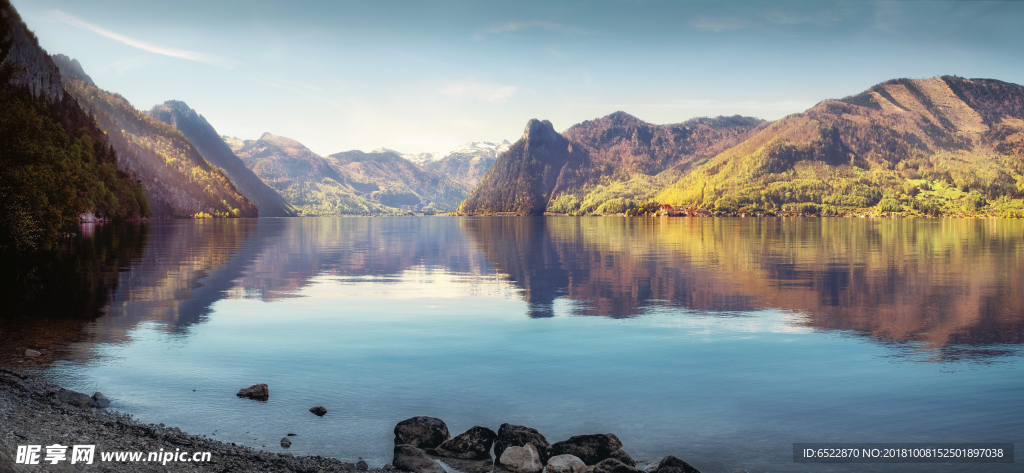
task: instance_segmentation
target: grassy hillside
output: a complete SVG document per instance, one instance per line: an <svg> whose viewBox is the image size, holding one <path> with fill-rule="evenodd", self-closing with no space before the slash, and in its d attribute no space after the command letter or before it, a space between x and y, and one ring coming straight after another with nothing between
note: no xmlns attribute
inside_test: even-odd
<svg viewBox="0 0 1024 473"><path fill-rule="evenodd" d="M214 166L204 159L183 134L169 125L153 118L135 108L122 96L101 89L77 76L65 74L65 86L69 93L94 115L97 123L120 156L120 164L144 185L155 216L170 217L255 217L259 215L256 205L241 194L221 169Z"/></svg>
<svg viewBox="0 0 1024 473"><path fill-rule="evenodd" d="M809 110L776 121L746 141L714 157L655 197L656 201L677 206L694 206L727 213L875 214L1024 216L1024 87L999 81L948 76L923 80L898 79L874 86L861 94L837 100L825 100Z"/></svg>

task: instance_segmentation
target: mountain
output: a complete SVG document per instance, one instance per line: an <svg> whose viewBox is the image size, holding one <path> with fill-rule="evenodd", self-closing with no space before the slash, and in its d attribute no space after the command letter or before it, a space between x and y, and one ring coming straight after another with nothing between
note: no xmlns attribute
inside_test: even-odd
<svg viewBox="0 0 1024 473"><path fill-rule="evenodd" d="M171 126L181 132L207 161L223 170L240 192L257 205L261 217L294 217L296 213L280 194L257 177L236 155L204 117L189 107L184 102L171 100L156 106L149 112L150 116Z"/></svg>
<svg viewBox="0 0 1024 473"><path fill-rule="evenodd" d="M538 215L544 212L557 186L564 181L563 176L573 176L584 163L585 155L573 147L569 140L556 132L550 122L533 119L528 122L522 137L513 144L494 164L470 195L459 207L459 214L512 212L525 215Z"/></svg>
<svg viewBox="0 0 1024 473"><path fill-rule="evenodd" d="M376 184L352 179L346 172L335 169L328 160L316 154L298 142L288 138L265 133L257 140L247 140L229 139L225 141L249 169L286 199L303 216L364 214L377 213L392 213L396 210L368 199L369 193L381 190Z"/></svg>
<svg viewBox="0 0 1024 473"><path fill-rule="evenodd" d="M144 186L155 217L258 217L258 207L240 192L222 170L210 164L180 131L136 109L123 96L103 90L71 70L62 71L65 88L81 105L89 110L119 156L119 163Z"/></svg>
<svg viewBox="0 0 1024 473"><path fill-rule="evenodd" d="M91 214L102 219L124 220L148 217L151 211L142 186L119 166L119 156L110 146L104 133L74 99L65 92L59 70L50 56L43 50L8 0L0 0L0 253L9 254L52 248L62 234L75 231L82 214ZM20 273L18 277L37 278L35 274Z"/></svg>
<svg viewBox="0 0 1024 473"><path fill-rule="evenodd" d="M1024 216L1024 87L995 80L946 77L919 80L897 79L876 85L862 93L837 100L824 100L805 112L791 115L771 124L752 137L705 162L656 197L657 201L679 206L694 206L727 213L818 213L828 215L856 213L900 213L914 215L985 215Z"/></svg>
<svg viewBox="0 0 1024 473"><path fill-rule="evenodd" d="M505 139L502 143L484 142L470 142L442 155L437 159L432 159L427 162L420 163L423 167L445 175L465 185L471 189L476 186L497 159L500 154L508 150L511 144Z"/></svg>
<svg viewBox="0 0 1024 473"><path fill-rule="evenodd" d="M377 148L371 151L373 153L393 153L398 155L405 159L418 165L422 166L440 159L446 154L444 153L435 153L427 152L415 154L406 153L382 147L381 148Z"/></svg>
<svg viewBox="0 0 1024 473"><path fill-rule="evenodd" d="M586 214L621 213L642 205L680 177L692 166L748 138L768 123L763 120L741 116L694 119L680 124L653 125L623 112L616 112L605 117L574 125L559 136L549 123L531 120L523 137L498 159L460 209L462 213L512 212L521 214L560 213L577 215Z"/></svg>
<svg viewBox="0 0 1024 473"><path fill-rule="evenodd" d="M328 159L334 168L349 175L356 180L375 184L379 189L368 194L368 198L389 207L412 207L419 211L438 212L449 212L455 209L469 192L470 187L457 182L441 174L421 167L411 162L392 151L364 153L356 150L330 155Z"/></svg>

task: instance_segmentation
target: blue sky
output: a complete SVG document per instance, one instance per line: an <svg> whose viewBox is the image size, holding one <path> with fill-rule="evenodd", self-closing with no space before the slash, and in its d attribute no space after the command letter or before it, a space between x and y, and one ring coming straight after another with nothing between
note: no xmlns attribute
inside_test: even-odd
<svg viewBox="0 0 1024 473"><path fill-rule="evenodd" d="M677 123L693 117L738 114L774 119L803 110L821 100L854 94L884 80L901 77L921 78L949 74L1024 83L1024 34L1024 1L956 1L730 2L634 0L604 1L420 1L244 2L236 1L12 0L46 51L76 57L101 88L120 93L141 110L170 99L183 100L206 117L219 132L250 140L267 131L299 140L320 154L384 147L410 152L442 151L471 140L517 140L529 118L549 119L559 131L579 122L622 110L654 123Z"/></svg>

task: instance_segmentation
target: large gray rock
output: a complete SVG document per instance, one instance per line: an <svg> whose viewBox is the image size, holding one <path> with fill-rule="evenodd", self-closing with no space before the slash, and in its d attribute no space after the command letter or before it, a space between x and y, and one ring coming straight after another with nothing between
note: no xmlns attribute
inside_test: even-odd
<svg viewBox="0 0 1024 473"><path fill-rule="evenodd" d="M627 453L621 449L609 453L609 457L617 460L631 467L636 467L636 461Z"/></svg>
<svg viewBox="0 0 1024 473"><path fill-rule="evenodd" d="M518 473L539 473L544 467L539 452L532 444L527 443L525 446L512 446L505 449L499 459L499 464L505 469Z"/></svg>
<svg viewBox="0 0 1024 473"><path fill-rule="evenodd" d="M450 438L450 434L446 425L442 420L437 418L424 416L417 416L399 422L394 429L396 445L410 445L422 449L428 449L437 447L446 441Z"/></svg>
<svg viewBox="0 0 1024 473"><path fill-rule="evenodd" d="M546 438L535 429L523 426L505 423L500 426L494 444L494 453L496 461L500 458L504 450L512 446L524 446L531 443L540 453L542 462L545 462L549 456L547 450L550 445Z"/></svg>
<svg viewBox="0 0 1024 473"><path fill-rule="evenodd" d="M562 455L554 456L549 458L546 465L547 473L587 473L587 465L576 456L568 454L564 454Z"/></svg>
<svg viewBox="0 0 1024 473"><path fill-rule="evenodd" d="M64 389L61 389L56 395L57 399L62 402L68 404L82 408L91 408L93 405L93 399L86 394Z"/></svg>
<svg viewBox="0 0 1024 473"><path fill-rule="evenodd" d="M455 458L469 460L490 460L490 450L497 436L495 432L488 428L479 426L475 426L465 432L453 438L446 441L436 448L435 451L438 456Z"/></svg>
<svg viewBox="0 0 1024 473"><path fill-rule="evenodd" d="M700 473L697 469L688 464L684 461L676 457L670 455L663 458L658 464L654 471L656 473Z"/></svg>
<svg viewBox="0 0 1024 473"><path fill-rule="evenodd" d="M593 469L593 473L640 473L638 470L631 466L627 465L620 461L614 458L607 458L598 463Z"/></svg>
<svg viewBox="0 0 1024 473"><path fill-rule="evenodd" d="M96 391L92 397L92 406L99 408L105 408L109 406L111 402L108 398L101 393Z"/></svg>
<svg viewBox="0 0 1024 473"><path fill-rule="evenodd" d="M613 434L592 434L569 437L569 439L552 444L547 451L548 456L553 456L565 454L570 454L579 458L588 465L595 465L603 460L611 457L612 452L621 449L623 443Z"/></svg>
<svg viewBox="0 0 1024 473"><path fill-rule="evenodd" d="M445 473L445 470L422 450L411 445L404 444L395 446L392 464L399 469L416 473Z"/></svg>
<svg viewBox="0 0 1024 473"><path fill-rule="evenodd" d="M265 401L269 399L269 389L267 384L258 384L242 389L236 394L239 397L243 397L258 400Z"/></svg>

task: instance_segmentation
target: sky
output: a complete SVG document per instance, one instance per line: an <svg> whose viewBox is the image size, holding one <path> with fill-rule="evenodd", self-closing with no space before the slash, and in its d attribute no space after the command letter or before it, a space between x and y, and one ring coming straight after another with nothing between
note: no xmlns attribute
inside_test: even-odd
<svg viewBox="0 0 1024 473"><path fill-rule="evenodd" d="M772 120L805 110L823 99L854 95L877 83L896 78L926 78L944 75L991 78L1024 85L1024 1L686 1L678 0L512 1L399 1L383 0L289 1L182 0L155 2L129 0L15 0L11 1L45 50L78 59L99 87L125 96L137 109L146 110L167 100L182 100L205 117L222 134L252 140L267 132L296 139L321 155L383 147L409 153L446 151L469 141L516 141L530 118L549 119L558 130L621 110L654 124L677 123L696 117L740 114Z"/></svg>

